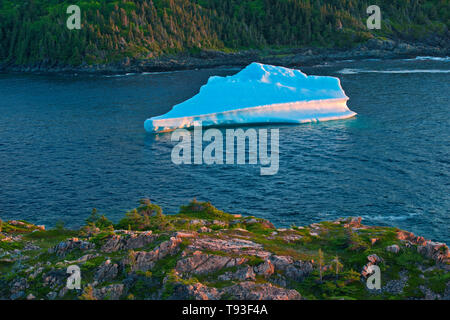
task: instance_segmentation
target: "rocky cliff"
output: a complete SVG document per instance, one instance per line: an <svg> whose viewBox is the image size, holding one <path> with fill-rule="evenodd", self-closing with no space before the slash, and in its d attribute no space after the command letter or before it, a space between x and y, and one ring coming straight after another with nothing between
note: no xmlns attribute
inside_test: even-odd
<svg viewBox="0 0 450 320"><path fill-rule="evenodd" d="M359 218L346 218L287 229L278 229L267 220L224 213L208 203L193 201L174 215L163 215L160 208L146 200L117 224L113 224L105 217L94 213L80 230L69 230L60 226L50 230L22 221L0 222L0 299L255 299L261 300L326 299L450 299L450 252L445 244L432 242L408 232L391 227L364 226ZM71 290L66 286L68 277L67 268L72 265L79 266L81 274L81 288ZM381 290L368 290L366 283L374 264L381 269Z"/></svg>

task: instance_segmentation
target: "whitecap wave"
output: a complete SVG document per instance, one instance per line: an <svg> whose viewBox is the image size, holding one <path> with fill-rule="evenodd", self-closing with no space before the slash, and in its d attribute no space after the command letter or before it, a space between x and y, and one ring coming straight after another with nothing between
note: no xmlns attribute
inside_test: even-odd
<svg viewBox="0 0 450 320"><path fill-rule="evenodd" d="M161 72L151 72L133 73L116 74L110 75L105 75L106 78L116 78L134 76L140 76L153 75L164 74L168 74L173 73L180 72L182 71L165 71Z"/></svg>
<svg viewBox="0 0 450 320"><path fill-rule="evenodd" d="M449 56L445 57L427 56L417 56L416 58L408 59L403 59L406 61L426 61L428 60L433 61L437 61L450 62L450 58Z"/></svg>
<svg viewBox="0 0 450 320"><path fill-rule="evenodd" d="M172 71L161 71L157 72L159 71L151 72L144 72L140 74L142 75L153 75L164 74L168 74L181 72L184 70L174 70Z"/></svg>
<svg viewBox="0 0 450 320"><path fill-rule="evenodd" d="M339 79L335 77L317 76L308 76L298 70L256 63L252 63L234 76L211 76L206 84L202 87L197 95L175 106L166 114L146 120L144 125L147 132L161 132L173 130L180 128L190 128L196 126L200 123L204 126L283 123L302 123L346 119L357 115L347 107L348 98L343 90Z"/></svg>
<svg viewBox="0 0 450 320"><path fill-rule="evenodd" d="M110 75L105 75L106 78L124 77L136 75L136 73L128 73L124 74L120 74Z"/></svg>

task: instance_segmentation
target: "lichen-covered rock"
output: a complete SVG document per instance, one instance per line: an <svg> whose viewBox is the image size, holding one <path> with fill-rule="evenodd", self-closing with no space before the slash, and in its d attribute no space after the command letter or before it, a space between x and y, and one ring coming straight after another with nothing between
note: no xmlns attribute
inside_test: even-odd
<svg viewBox="0 0 450 320"><path fill-rule="evenodd" d="M204 285L200 283L191 284L187 285L179 283L174 285L173 292L170 299L185 300L193 299L196 300L219 300L222 294L215 288L211 288Z"/></svg>
<svg viewBox="0 0 450 320"><path fill-rule="evenodd" d="M59 256L63 256L67 254L69 252L75 249L78 249L83 251L95 248L95 244L87 241L81 240L77 238L72 238L65 241L63 241L58 244L52 248L49 249L49 253L54 253L58 255Z"/></svg>
<svg viewBox="0 0 450 320"><path fill-rule="evenodd" d="M38 246L32 243L28 242L25 245L23 250L26 251L34 251L42 249Z"/></svg>
<svg viewBox="0 0 450 320"><path fill-rule="evenodd" d="M265 262L258 265L254 267L254 272L258 275L268 278L274 273L275 269L275 268L271 261L270 260L266 260Z"/></svg>
<svg viewBox="0 0 450 320"><path fill-rule="evenodd" d="M117 277L119 268L117 264L112 263L111 260L108 259L99 267L94 276L94 280L99 283L115 279Z"/></svg>

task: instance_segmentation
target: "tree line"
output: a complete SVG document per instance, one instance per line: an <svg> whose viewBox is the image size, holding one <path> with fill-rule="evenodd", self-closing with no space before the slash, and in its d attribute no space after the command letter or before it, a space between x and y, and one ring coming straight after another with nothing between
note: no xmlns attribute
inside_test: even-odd
<svg viewBox="0 0 450 320"><path fill-rule="evenodd" d="M126 58L149 59L166 53L195 52L205 49L228 51L248 49L299 47L306 46L347 48L376 36L415 41L434 35L448 37L448 28L450 19L449 0L377 0L382 12L382 30L368 30L366 26L367 15L366 10L372 1L360 0L133 0L69 0L2 0L0 4L0 62L7 62L21 65L42 62L52 64L110 63ZM67 7L74 4L81 8L81 30L70 30L66 27Z"/></svg>

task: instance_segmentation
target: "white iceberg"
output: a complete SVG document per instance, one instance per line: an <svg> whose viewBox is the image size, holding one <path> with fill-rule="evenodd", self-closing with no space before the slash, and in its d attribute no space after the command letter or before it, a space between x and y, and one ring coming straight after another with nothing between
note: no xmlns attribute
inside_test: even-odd
<svg viewBox="0 0 450 320"><path fill-rule="evenodd" d="M348 98L342 88L338 78L323 76L308 76L299 70L256 63L252 63L240 72L232 76L222 77L216 76L210 77L206 85L201 88L199 93L190 99L174 106L172 110L163 115L151 118L145 121L144 127L149 132L160 132L169 131L179 128L189 128L199 125L208 126L277 123L303 123L351 118L357 114L347 107Z"/></svg>

